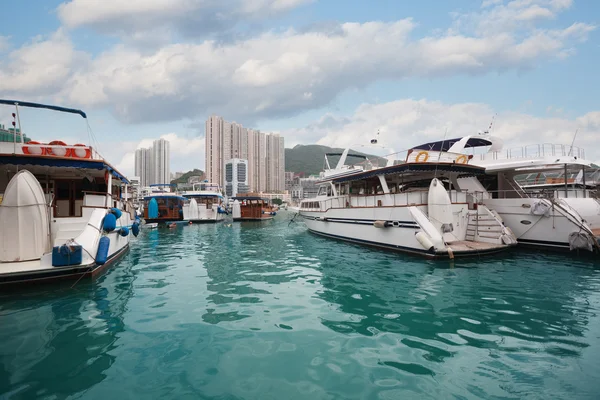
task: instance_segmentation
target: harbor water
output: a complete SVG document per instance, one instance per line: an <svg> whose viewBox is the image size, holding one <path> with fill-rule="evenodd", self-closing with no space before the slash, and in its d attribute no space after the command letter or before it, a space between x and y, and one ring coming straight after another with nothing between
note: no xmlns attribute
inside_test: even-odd
<svg viewBox="0 0 600 400"><path fill-rule="evenodd" d="M143 230L138 238L132 240L130 253L99 278L0 294L0 399L263 399L594 399L600 391L600 265L589 258L547 253L514 251L508 254L471 260L431 261L412 256L375 250L309 234L301 222L289 223L292 213L281 213L273 221L180 226L174 229Z"/></svg>

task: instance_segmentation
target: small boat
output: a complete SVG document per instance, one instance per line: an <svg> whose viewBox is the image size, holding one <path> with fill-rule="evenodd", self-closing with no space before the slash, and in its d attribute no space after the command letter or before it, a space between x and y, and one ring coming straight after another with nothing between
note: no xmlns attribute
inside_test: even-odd
<svg viewBox="0 0 600 400"><path fill-rule="evenodd" d="M23 135L15 134L13 142L0 142L0 279L0 285L35 283L64 278L79 278L96 275L115 262L126 253L129 247L130 232L137 236L140 224L131 201L127 199L127 186L130 182L91 147L82 144L68 145L60 141L53 141L47 144L31 141L25 143ZM17 116L19 107L43 108L86 116L83 111L43 104L0 100L0 104L15 106Z"/></svg>
<svg viewBox="0 0 600 400"><path fill-rule="evenodd" d="M273 219L277 214L269 199L261 197L259 194L248 193L231 198L232 202L232 216L234 221L260 221Z"/></svg>
<svg viewBox="0 0 600 400"><path fill-rule="evenodd" d="M194 184L191 191L183 191L182 196L188 200L183 205L183 220L192 223L211 223L223 221L224 217L228 213L224 205L224 197L218 184L210 183L207 179L203 182Z"/></svg>
<svg viewBox="0 0 600 400"><path fill-rule="evenodd" d="M158 228L158 223L147 223L141 226L144 228L149 229L154 229Z"/></svg>
<svg viewBox="0 0 600 400"><path fill-rule="evenodd" d="M187 199L175 193L164 190L157 190L144 197L144 218L147 223L166 223L174 221L183 221L183 207ZM169 186L170 185L155 184L150 186L153 187Z"/></svg>

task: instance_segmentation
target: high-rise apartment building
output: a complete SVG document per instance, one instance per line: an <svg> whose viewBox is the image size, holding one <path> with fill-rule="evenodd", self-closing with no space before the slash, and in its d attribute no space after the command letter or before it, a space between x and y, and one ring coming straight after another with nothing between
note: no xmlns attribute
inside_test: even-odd
<svg viewBox="0 0 600 400"><path fill-rule="evenodd" d="M149 148L145 148L137 149L135 153L135 175L139 177L139 181L140 187L145 187L154 184L166 184L170 183L170 145L168 141L164 139L158 139L153 142L153 146Z"/></svg>
<svg viewBox="0 0 600 400"><path fill-rule="evenodd" d="M278 134L270 134L266 136L266 171L267 191L272 193L277 192L281 192L285 190L285 166L284 139Z"/></svg>
<svg viewBox="0 0 600 400"><path fill-rule="evenodd" d="M223 173L222 173L224 165L223 142L224 136L224 122L223 118L216 116L210 116L206 122L205 127L205 148L206 164L205 168L206 178L211 182L223 185Z"/></svg>
<svg viewBox="0 0 600 400"><path fill-rule="evenodd" d="M239 123L226 121L222 118L217 116L210 116L206 122L206 171L207 177L210 181L219 183L224 187L226 186L225 167L228 161L235 159L247 160L247 178L249 190L253 192L280 192L285 190L285 159L284 138L277 134L266 134L254 129L245 128Z"/></svg>
<svg viewBox="0 0 600 400"><path fill-rule="evenodd" d="M153 156L154 178L154 184L169 184L171 180L170 177L170 145L168 141L164 139L158 139L153 142Z"/></svg>

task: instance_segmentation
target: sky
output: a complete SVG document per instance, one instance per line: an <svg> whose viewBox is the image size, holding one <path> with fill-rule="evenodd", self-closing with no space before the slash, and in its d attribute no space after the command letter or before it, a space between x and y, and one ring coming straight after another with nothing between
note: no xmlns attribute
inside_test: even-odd
<svg viewBox="0 0 600 400"><path fill-rule="evenodd" d="M506 148L543 143L574 144L585 149L588 160L600 160L600 76L597 71L600 60L600 2L593 0L370 0L102 0L27 0L11 2L0 29L0 98L60 105L84 110L89 118L34 109L20 109L22 128L34 140L92 144L124 174L133 175L134 151L163 136L171 142L171 172L204 169L204 122L211 113L265 132L282 133L287 147L315 143L338 147L348 147L380 156L404 150L425 142L474 134L492 127L492 134L502 139ZM10 124L11 107L0 107L0 122ZM378 147L368 145L379 131Z"/></svg>

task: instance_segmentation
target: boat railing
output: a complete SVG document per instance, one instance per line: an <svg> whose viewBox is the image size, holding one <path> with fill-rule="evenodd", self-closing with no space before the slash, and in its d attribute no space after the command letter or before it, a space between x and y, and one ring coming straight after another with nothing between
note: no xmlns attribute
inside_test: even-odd
<svg viewBox="0 0 600 400"><path fill-rule="evenodd" d="M482 154L478 155L481 160L513 159L526 158L536 158L552 156L552 157L565 156L573 156L579 158L585 158L585 153L584 149L576 146L562 144L544 143L511 148L504 150Z"/></svg>
<svg viewBox="0 0 600 400"><path fill-rule="evenodd" d="M484 199L508 199L531 198L541 198L545 199L564 198L598 198L598 194L594 191L588 189L578 188L569 188L567 189L554 187L551 188L522 189L518 191L510 189L504 190L476 191L471 193L475 198L477 203L481 203Z"/></svg>
<svg viewBox="0 0 600 400"><path fill-rule="evenodd" d="M329 209L344 208L367 208L390 207L422 206L428 204L428 189L423 188L421 189L412 189L409 191L392 193L362 194L344 194L323 199L307 199L301 205L301 210L312 211L325 211ZM465 190L452 190L448 192L450 197L451 203L458 204L473 203L473 200L468 197L469 193Z"/></svg>

